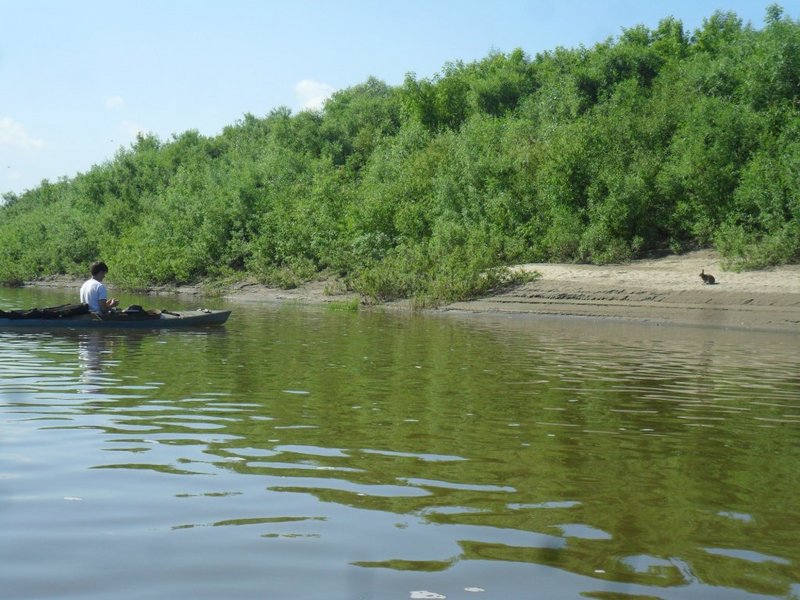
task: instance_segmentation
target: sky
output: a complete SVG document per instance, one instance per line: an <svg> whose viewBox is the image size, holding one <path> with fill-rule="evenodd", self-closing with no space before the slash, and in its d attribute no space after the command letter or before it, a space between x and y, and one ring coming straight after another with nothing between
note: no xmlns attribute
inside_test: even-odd
<svg viewBox="0 0 800 600"><path fill-rule="evenodd" d="M401 84L407 72L422 78L434 77L450 61L476 62L494 51L508 53L519 47L530 56L559 47L589 47L640 23L652 29L667 15L681 20L686 31L692 32L717 10L734 11L743 21L761 29L769 0L158 0L0 0L0 189L0 194L16 193L78 174L114 158L119 149L129 147L139 133L153 133L165 141L191 128L211 137L250 114L260 117L283 105L294 111L319 108L333 92L362 83L372 75L392 86ZM778 0L788 17L800 19L800 0Z"/></svg>

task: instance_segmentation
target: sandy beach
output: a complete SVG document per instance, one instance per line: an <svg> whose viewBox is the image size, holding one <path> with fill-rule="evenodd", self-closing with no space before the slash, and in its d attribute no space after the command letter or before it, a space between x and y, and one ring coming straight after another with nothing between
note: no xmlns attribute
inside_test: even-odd
<svg viewBox="0 0 800 600"><path fill-rule="evenodd" d="M789 265L770 269L737 273L722 270L719 257L715 252L703 250L680 255L605 266L547 263L518 265L518 269L540 273L535 281L479 299L447 305L435 310L447 313L540 315L620 320L662 325L669 324L800 333L800 265ZM328 281L314 281L290 290L277 289L246 281L235 284L222 293L222 297L231 302L289 302L303 304L321 304L353 301L359 297L343 290L341 285ZM204 291L199 285L149 290L152 295L176 294L186 296L202 295ZM57 278L28 283L35 286L80 287L81 281ZM705 285L699 276L701 270L715 275L715 285ZM408 309L408 303L401 302L388 305L393 309Z"/></svg>
<svg viewBox="0 0 800 600"><path fill-rule="evenodd" d="M673 324L800 333L800 265L792 265L763 270L737 273L721 270L719 255L711 251L698 251L678 256L635 261L618 265L529 264L518 267L527 271L537 271L541 276L535 281L492 296L468 302L455 303L441 309L479 313L512 313L628 320L656 324ZM715 275L715 285L705 285L699 276L701 270Z"/></svg>

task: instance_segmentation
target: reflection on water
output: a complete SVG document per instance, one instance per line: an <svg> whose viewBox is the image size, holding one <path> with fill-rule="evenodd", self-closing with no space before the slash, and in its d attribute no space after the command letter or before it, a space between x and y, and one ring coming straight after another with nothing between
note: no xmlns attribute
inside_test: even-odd
<svg viewBox="0 0 800 600"><path fill-rule="evenodd" d="M82 374L80 381L82 385L80 389L85 393L97 393L102 391L103 383L103 359L109 360L110 351L106 342L108 336L102 331L88 331L77 333L78 361Z"/></svg>
<svg viewBox="0 0 800 600"><path fill-rule="evenodd" d="M225 328L187 331L126 332L0 333L0 506L0 525L9 543L0 546L0 588L18 591L18 597L397 598L421 597L540 598L789 598L800 593L799 531L800 371L796 338L698 330L607 326L587 322L334 313L316 309L241 306Z"/></svg>

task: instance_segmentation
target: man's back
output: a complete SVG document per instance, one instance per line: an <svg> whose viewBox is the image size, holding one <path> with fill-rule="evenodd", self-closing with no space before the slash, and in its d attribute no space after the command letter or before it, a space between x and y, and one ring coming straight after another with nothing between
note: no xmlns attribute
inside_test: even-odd
<svg viewBox="0 0 800 600"><path fill-rule="evenodd" d="M90 311L95 312L101 312L100 304L100 300L105 300L107 296L106 287L100 282L93 278L85 281L80 290L80 301L89 305Z"/></svg>

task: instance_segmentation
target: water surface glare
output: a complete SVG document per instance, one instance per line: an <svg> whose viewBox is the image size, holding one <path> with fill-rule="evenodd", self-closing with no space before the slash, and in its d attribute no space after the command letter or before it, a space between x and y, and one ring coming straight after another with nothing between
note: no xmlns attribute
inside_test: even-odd
<svg viewBox="0 0 800 600"><path fill-rule="evenodd" d="M294 599L512 598L633 600L800 598L800 347L796 336L525 318L434 316L332 311L322 308L238 305L225 328L184 331L0 332L0 597L15 599L287 598ZM61 303L56 292L0 289L3 308Z"/></svg>

